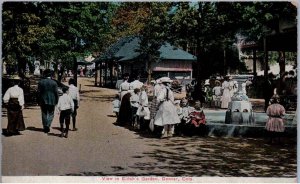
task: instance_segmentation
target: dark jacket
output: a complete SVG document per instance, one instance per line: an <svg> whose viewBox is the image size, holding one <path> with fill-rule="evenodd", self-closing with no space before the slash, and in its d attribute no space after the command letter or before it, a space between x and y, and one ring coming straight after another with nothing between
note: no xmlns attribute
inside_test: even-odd
<svg viewBox="0 0 300 184"><path fill-rule="evenodd" d="M41 79L38 84L39 100L40 104L53 105L53 106L57 104L58 102L58 87L57 83L53 80L49 78L44 78L46 79Z"/></svg>

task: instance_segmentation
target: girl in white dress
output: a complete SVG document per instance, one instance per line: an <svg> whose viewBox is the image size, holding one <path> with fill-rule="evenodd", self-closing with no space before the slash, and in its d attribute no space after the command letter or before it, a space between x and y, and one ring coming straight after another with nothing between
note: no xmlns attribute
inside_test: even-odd
<svg viewBox="0 0 300 184"><path fill-rule="evenodd" d="M177 113L177 110L174 104L174 97L173 93L169 87L169 85L172 81L168 78L164 76L161 80L163 87L158 95L157 100L160 105L158 110L154 119L154 124L158 126L163 126L162 137L169 137L173 136L174 130L174 125L180 123L180 120Z"/></svg>
<svg viewBox="0 0 300 184"><path fill-rule="evenodd" d="M221 108L223 108L227 109L228 107L229 102L231 102L230 86L229 79L228 77L225 77L225 81L222 84L223 93L222 98Z"/></svg>

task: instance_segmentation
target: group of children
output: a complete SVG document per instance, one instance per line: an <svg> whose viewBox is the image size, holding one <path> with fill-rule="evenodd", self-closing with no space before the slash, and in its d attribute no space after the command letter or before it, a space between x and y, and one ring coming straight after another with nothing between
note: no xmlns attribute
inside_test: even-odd
<svg viewBox="0 0 300 184"><path fill-rule="evenodd" d="M175 133L178 135L196 135L194 134L201 135L205 135L206 133L207 127L205 126L206 124L206 120L205 115L203 111L203 108L201 108L201 104L199 100L195 101L194 107L190 106L188 101L185 97L179 101L176 102L177 112L181 122L175 126Z"/></svg>
<svg viewBox="0 0 300 184"><path fill-rule="evenodd" d="M60 137L64 137L67 138L68 136L69 127L71 118L72 116L73 127L73 131L77 131L76 125L76 121L77 109L79 106L79 92L78 88L74 85L75 83L74 79L70 79L69 82L69 87L66 86L62 88L63 94L64 95L60 96L58 101L57 108L59 114L60 114L59 118L61 134ZM64 125L65 123L66 127L64 129Z"/></svg>
<svg viewBox="0 0 300 184"><path fill-rule="evenodd" d="M177 109L177 114L180 120L180 123L175 125L174 133L179 136L186 135L205 135L207 130L206 123L206 119L200 101L195 101L194 107L189 105L188 99L184 98L183 99L175 101L175 105ZM147 107L148 101L148 97L144 87L140 89L135 89L130 98L131 105L132 111L132 123L131 125L134 129L143 130L147 129L153 132L155 131L151 128L150 121L150 112L148 106ZM119 95L116 95L112 103L113 107L113 111L118 118L120 106L121 103L119 99ZM144 126L149 126L149 129L146 127Z"/></svg>

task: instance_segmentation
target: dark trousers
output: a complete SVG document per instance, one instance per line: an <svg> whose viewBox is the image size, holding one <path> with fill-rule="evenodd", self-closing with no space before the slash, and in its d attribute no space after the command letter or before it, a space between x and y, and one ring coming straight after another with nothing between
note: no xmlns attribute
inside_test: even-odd
<svg viewBox="0 0 300 184"><path fill-rule="evenodd" d="M54 116L54 112L55 106L53 105L42 104L41 106L42 116L42 121L44 129L47 132L49 132L51 124L53 120Z"/></svg>
<svg viewBox="0 0 300 184"><path fill-rule="evenodd" d="M59 118L61 129L62 133L63 132L64 122L66 125L66 133L68 132L70 123L70 117L72 112L71 109L66 109L68 110L64 110L60 112L60 116Z"/></svg>
<svg viewBox="0 0 300 184"><path fill-rule="evenodd" d="M76 120L78 105L78 101L77 100L73 100L74 104L74 111L71 113L73 125L73 128L76 128Z"/></svg>

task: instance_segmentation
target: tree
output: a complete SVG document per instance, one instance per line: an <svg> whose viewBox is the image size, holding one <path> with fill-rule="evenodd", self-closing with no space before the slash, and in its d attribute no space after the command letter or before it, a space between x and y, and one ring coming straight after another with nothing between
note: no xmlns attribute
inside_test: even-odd
<svg viewBox="0 0 300 184"><path fill-rule="evenodd" d="M41 20L38 14L38 8L37 3L23 2L4 2L3 5L3 58L7 63L12 64L17 64L18 68L18 72L21 77L24 77L24 73L26 65L28 61L28 57L33 55L35 46L41 38L51 32L50 26L45 25L41 25Z"/></svg>

